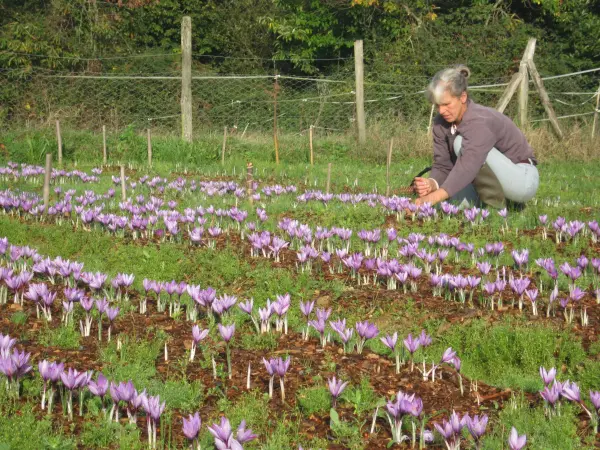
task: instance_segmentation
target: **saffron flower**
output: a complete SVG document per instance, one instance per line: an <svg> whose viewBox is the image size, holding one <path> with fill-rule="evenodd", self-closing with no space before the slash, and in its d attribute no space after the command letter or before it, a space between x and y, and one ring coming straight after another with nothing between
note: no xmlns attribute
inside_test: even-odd
<svg viewBox="0 0 600 450"><path fill-rule="evenodd" d="M208 335L209 331L208 329L202 330L200 328L197 324L192 327L192 346L190 352L190 362L194 360L197 346L199 342L206 338Z"/></svg>
<svg viewBox="0 0 600 450"><path fill-rule="evenodd" d="M384 337L380 339L384 345L390 349L395 356L396 366L396 373L399 373L400 367L399 353L396 348L398 340L398 333L395 331L393 335L389 335L389 334Z"/></svg>
<svg viewBox="0 0 600 450"><path fill-rule="evenodd" d="M151 450L156 448L157 427L160 421L160 417L163 413L166 406L166 402L160 403L160 397L158 396L152 397L144 396L142 400L142 407L146 413L148 433L148 443Z"/></svg>
<svg viewBox="0 0 600 450"><path fill-rule="evenodd" d="M481 438L485 433L488 421L488 416L484 414L481 418L476 414L472 419L469 415L464 416L466 425L469 432L473 438L475 442L475 446L477 450L481 449L481 444L480 442Z"/></svg>
<svg viewBox="0 0 600 450"><path fill-rule="evenodd" d="M508 442L509 446L511 450L520 450L525 446L526 442L526 435L523 435L519 436L517 431L515 427L512 427L511 430Z"/></svg>
<svg viewBox="0 0 600 450"><path fill-rule="evenodd" d="M215 447L218 449L228 450L226 449L237 450L244 448L240 445L257 437L250 429L246 429L246 422L243 420L237 430L237 439L234 438L231 426L229 420L225 417L221 417L220 424L214 424L208 427L209 431L213 436L215 440Z"/></svg>
<svg viewBox="0 0 600 450"><path fill-rule="evenodd" d="M411 372L414 371L414 353L417 351L421 344L421 342L419 338L413 338L412 334L409 334L407 338L403 341L404 345L407 349L409 352L411 356Z"/></svg>
<svg viewBox="0 0 600 450"><path fill-rule="evenodd" d="M378 328L373 324L367 321L362 322L357 322L355 327L360 338L357 344L357 353L361 354L365 343L369 339L371 339L377 336L379 332Z"/></svg>
<svg viewBox="0 0 600 450"><path fill-rule="evenodd" d="M100 372L98 374L97 381L95 382L91 380L88 383L88 388L92 394L100 398L102 403L102 408L105 412L104 400L104 396L105 397L109 387L109 383L106 377Z"/></svg>
<svg viewBox="0 0 600 450"><path fill-rule="evenodd" d="M336 406L337 399L341 394L344 390L348 384L348 382L342 382L341 380L337 380L335 376L328 380L328 387L331 394L333 398L333 408L337 407Z"/></svg>
<svg viewBox="0 0 600 450"><path fill-rule="evenodd" d="M188 418L183 418L183 432L186 438L191 441L192 448L194 448L196 443L198 450L200 450L200 445L197 441L199 433L201 426L201 421L198 411L193 415L189 414Z"/></svg>
<svg viewBox="0 0 600 450"><path fill-rule="evenodd" d="M231 359L230 348L230 342L233 337L235 330L235 323L228 326L223 326L222 324L218 324L219 334L220 332L221 336L226 343L226 353L228 368L228 375L230 380L232 377Z"/></svg>
<svg viewBox="0 0 600 450"><path fill-rule="evenodd" d="M545 386L549 386L555 379L556 375L556 368L552 367L551 369L547 371L544 367L540 366L539 371L540 371L540 375L543 381Z"/></svg>

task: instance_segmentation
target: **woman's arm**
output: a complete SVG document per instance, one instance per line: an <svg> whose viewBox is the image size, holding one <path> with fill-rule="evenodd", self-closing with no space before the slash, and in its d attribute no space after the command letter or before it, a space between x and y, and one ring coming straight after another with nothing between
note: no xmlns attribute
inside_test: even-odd
<svg viewBox="0 0 600 450"><path fill-rule="evenodd" d="M435 180L438 188L444 182L454 165L451 158L449 145L447 139L445 129L443 125L444 121L440 116L437 116L434 121L432 132L433 138L433 160L432 169L429 178Z"/></svg>

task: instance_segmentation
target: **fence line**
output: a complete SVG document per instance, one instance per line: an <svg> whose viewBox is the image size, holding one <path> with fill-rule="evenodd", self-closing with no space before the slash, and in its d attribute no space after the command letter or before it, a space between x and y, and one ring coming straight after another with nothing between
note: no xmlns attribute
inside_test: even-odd
<svg viewBox="0 0 600 450"><path fill-rule="evenodd" d="M29 54L22 52L0 51L0 55L20 55L45 59L55 58L89 63L88 70L70 71L35 66L24 68L0 68L0 83L11 87L0 92L0 125L48 124L59 118L66 127L99 129L104 125L116 130L129 125L147 128L151 122L153 128L166 133L181 129L181 72L178 68L182 55L178 53L148 54L91 58ZM302 133L311 125L327 132L346 132L357 128L356 101L356 84L353 72L327 77L319 77L270 74L205 75L197 72L192 76L193 128L219 130L225 127L250 127L249 131L273 131L273 110L277 107L277 127L281 132ZM400 76L373 71L365 64L364 101L366 121L371 124L378 122L392 125L407 120L418 121L426 126L432 107L422 94L430 76L425 73ZM585 121L591 114L586 105L598 97L599 67L562 74L551 74L541 78L553 102L559 119L573 119ZM489 76L480 78L469 88L474 101L493 107L509 84L510 75L499 69L500 75L492 77L493 72L483 72ZM547 120L542 105L534 91L528 91L530 122L543 122ZM117 72L109 72L110 66L95 62L123 60L133 59L126 72L115 63ZM504 63L478 62L477 66L516 68L514 60ZM256 59L192 53L195 58L216 58L247 60ZM517 117L516 104L509 104L505 113L512 117ZM314 59L310 61L352 60L352 57ZM134 61L143 61L146 57L152 63L140 68ZM160 57L168 60L166 65L155 64ZM421 64L425 67L448 67L436 64ZM276 62L281 60L258 58Z"/></svg>

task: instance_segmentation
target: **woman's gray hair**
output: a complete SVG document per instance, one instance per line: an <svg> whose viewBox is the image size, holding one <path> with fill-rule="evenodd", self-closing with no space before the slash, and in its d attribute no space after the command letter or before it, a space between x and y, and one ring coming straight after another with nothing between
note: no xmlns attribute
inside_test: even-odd
<svg viewBox="0 0 600 450"><path fill-rule="evenodd" d="M429 101L435 104L439 104L442 96L445 91L448 91L453 97L459 97L462 93L467 91L468 86L467 81L470 75L470 69L464 65L459 65L442 70L435 74L426 91L426 95Z"/></svg>

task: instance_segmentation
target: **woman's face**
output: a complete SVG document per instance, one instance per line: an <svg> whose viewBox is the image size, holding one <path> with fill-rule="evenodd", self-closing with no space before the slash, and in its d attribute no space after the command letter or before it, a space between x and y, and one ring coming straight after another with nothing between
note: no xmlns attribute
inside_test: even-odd
<svg viewBox="0 0 600 450"><path fill-rule="evenodd" d="M466 109L467 95L465 91L458 97L453 96L448 90L444 90L442 95L439 100L438 107L439 113L447 123L460 122Z"/></svg>

